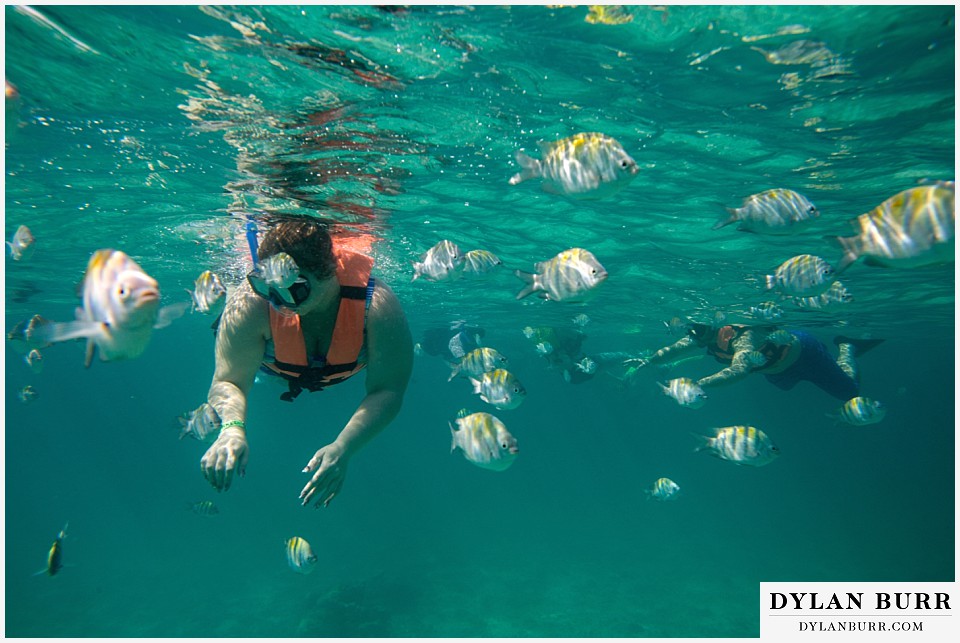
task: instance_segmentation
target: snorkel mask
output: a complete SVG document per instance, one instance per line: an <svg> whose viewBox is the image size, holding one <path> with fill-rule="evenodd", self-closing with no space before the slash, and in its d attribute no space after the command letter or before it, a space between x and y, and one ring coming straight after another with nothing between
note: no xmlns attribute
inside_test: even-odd
<svg viewBox="0 0 960 643"><path fill-rule="evenodd" d="M254 293L267 300L276 308L296 308L303 304L309 296L311 291L309 283L301 273L298 265L290 255L281 252L269 257L256 265L252 271L247 275L247 279Z"/></svg>

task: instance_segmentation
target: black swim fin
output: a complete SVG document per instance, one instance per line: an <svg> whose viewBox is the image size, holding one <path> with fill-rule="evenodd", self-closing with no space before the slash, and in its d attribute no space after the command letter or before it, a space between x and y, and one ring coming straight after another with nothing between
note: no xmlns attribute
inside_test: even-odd
<svg viewBox="0 0 960 643"><path fill-rule="evenodd" d="M856 356L861 356L885 341L884 339L857 339L844 336L836 336L833 341L838 346L843 343L854 345Z"/></svg>

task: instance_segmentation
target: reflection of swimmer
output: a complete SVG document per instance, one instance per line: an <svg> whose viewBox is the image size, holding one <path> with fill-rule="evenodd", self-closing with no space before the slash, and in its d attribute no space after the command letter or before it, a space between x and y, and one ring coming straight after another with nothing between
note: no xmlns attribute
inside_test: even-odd
<svg viewBox="0 0 960 643"><path fill-rule="evenodd" d="M478 326L470 324L463 320L457 320L446 327L432 328L425 331L420 346L424 352L430 355L439 356L450 362L455 362L471 351L482 346L482 339L485 334L485 330Z"/></svg>

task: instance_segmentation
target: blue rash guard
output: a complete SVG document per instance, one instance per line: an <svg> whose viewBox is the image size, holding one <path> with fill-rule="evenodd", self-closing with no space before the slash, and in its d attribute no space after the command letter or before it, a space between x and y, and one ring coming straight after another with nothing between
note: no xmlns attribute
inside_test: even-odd
<svg viewBox="0 0 960 643"><path fill-rule="evenodd" d="M790 331L800 342L800 356L794 364L779 374L763 374L769 382L784 390L790 390L801 380L809 381L835 398L846 401L859 395L859 383L849 377L830 355L823 343L808 333L801 331Z"/></svg>

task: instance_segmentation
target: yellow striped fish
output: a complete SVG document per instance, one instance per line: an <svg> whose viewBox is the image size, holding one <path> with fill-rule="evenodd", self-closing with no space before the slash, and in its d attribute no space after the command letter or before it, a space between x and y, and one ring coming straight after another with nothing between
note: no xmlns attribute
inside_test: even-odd
<svg viewBox="0 0 960 643"><path fill-rule="evenodd" d="M878 423L884 419L887 410L883 403L872 399L858 396L849 400L833 413L828 413L827 416L854 426L861 426Z"/></svg>
<svg viewBox="0 0 960 643"><path fill-rule="evenodd" d="M789 189L772 189L747 197L740 208L726 208L730 217L714 225L713 230L738 222L738 230L773 235L789 234L798 230L805 223L819 217L819 212L815 205L804 196Z"/></svg>
<svg viewBox="0 0 960 643"><path fill-rule="evenodd" d="M777 290L786 295L797 297L808 297L820 295L829 289L836 279L836 272L827 262L818 256L804 254L790 258L778 267L774 275L766 275L766 289L771 290Z"/></svg>
<svg viewBox="0 0 960 643"><path fill-rule="evenodd" d="M503 367L507 365L507 358L493 348L486 347L482 347L473 350L463 356L460 361L452 366L452 372L448 379L450 381L459 375L469 376L479 376L486 372L490 371Z"/></svg>
<svg viewBox="0 0 960 643"><path fill-rule="evenodd" d="M297 573L306 574L312 572L317 562L317 557L313 552L310 545L305 539L296 536L287 540L285 544L285 549L287 561L291 569Z"/></svg>
<svg viewBox="0 0 960 643"><path fill-rule="evenodd" d="M189 503L189 507L192 512L199 515L208 516L216 515L220 513L218 508L213 501L207 500Z"/></svg>
<svg viewBox="0 0 960 643"><path fill-rule="evenodd" d="M655 481L651 489L644 490L647 495L655 500L662 501L673 499L679 491L680 487L675 482L670 479L665 477L661 477Z"/></svg>
<svg viewBox="0 0 960 643"><path fill-rule="evenodd" d="M666 384L658 383L663 393L668 396L674 399L682 406L693 408L699 408L705 403L708 397L702 388L693 380L689 378L676 378L667 382Z"/></svg>
<svg viewBox="0 0 960 643"><path fill-rule="evenodd" d="M861 215L853 222L857 235L849 237L836 237L845 252L837 268L843 270L863 255L867 264L906 268L954 261L955 245L954 233L955 221L955 184L951 181L942 181L931 185L920 186L903 191L888 199L869 212Z"/></svg>
<svg viewBox="0 0 960 643"><path fill-rule="evenodd" d="M503 471L511 466L519 453L517 441L498 418L488 413L479 412L463 417L458 417L455 421L450 423L452 441L451 446L451 453L459 447L467 460L482 468L497 471Z"/></svg>
<svg viewBox="0 0 960 643"><path fill-rule="evenodd" d="M698 436L703 442L695 451L706 451L716 457L739 464L759 467L771 462L781 453L764 432L751 426L738 425L729 427L717 428L714 437Z"/></svg>
<svg viewBox="0 0 960 643"><path fill-rule="evenodd" d="M592 294L594 289L608 277L608 273L592 253L580 248L572 248L561 252L550 260L535 264L533 274L518 270L513 273L528 284L517 294L516 299L522 299L536 292L541 298L559 301L577 302L586 300Z"/></svg>
<svg viewBox="0 0 960 643"><path fill-rule="evenodd" d="M510 178L509 183L515 185L533 178L542 178L542 189L548 193L561 194L577 198L601 198L615 193L631 182L639 171L637 164L615 139L600 133L579 133L573 136L550 143L541 143L542 160L534 159L519 150L515 158L523 170Z"/></svg>
<svg viewBox="0 0 960 643"><path fill-rule="evenodd" d="M64 565L62 561L63 551L62 543L67 534L68 522L60 531L48 552L46 568L33 575L46 574L51 577L57 574Z"/></svg>
<svg viewBox="0 0 960 643"><path fill-rule="evenodd" d="M475 274L481 274L486 273L502 265L502 262L496 255L489 251L481 249L473 249L464 254L464 273Z"/></svg>
<svg viewBox="0 0 960 643"><path fill-rule="evenodd" d="M506 369L497 369L483 374L478 379L470 378L474 394L479 394L481 399L499 409L515 409L523 402L526 396L526 390L517 378Z"/></svg>

